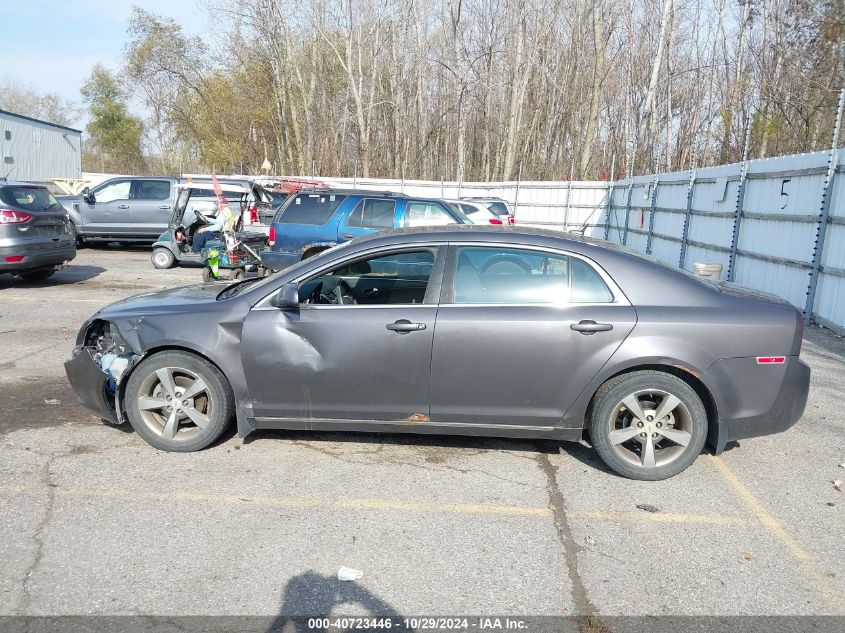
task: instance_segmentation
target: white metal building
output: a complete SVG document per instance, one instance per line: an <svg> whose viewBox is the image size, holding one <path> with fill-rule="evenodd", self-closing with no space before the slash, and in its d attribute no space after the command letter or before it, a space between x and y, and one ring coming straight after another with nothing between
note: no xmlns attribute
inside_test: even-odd
<svg viewBox="0 0 845 633"><path fill-rule="evenodd" d="M49 184L51 178L75 179L81 177L81 131L74 129L6 111L0 109L0 177L7 176L11 179Z"/></svg>

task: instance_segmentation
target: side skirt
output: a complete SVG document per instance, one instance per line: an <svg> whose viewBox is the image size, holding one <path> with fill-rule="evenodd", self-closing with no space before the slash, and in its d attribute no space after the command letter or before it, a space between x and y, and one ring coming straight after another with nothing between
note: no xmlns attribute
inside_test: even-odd
<svg viewBox="0 0 845 633"><path fill-rule="evenodd" d="M239 435L244 436L253 430L294 430L380 433L405 433L519 438L532 439L548 439L578 442L582 437L582 428L568 428L541 426L530 426L499 424L470 424L434 422L352 420L324 419L283 418L259 417L245 420L246 424L239 424Z"/></svg>

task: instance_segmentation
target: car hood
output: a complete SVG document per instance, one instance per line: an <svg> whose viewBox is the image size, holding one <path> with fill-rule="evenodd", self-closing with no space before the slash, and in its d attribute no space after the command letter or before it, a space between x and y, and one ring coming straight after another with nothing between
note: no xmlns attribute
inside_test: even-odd
<svg viewBox="0 0 845 633"><path fill-rule="evenodd" d="M216 304L217 295L231 282L215 282L210 283L186 286L144 293L120 300L107 306L98 312L96 316L100 318L107 318L111 316L131 316L161 312L168 312L176 310L190 312L205 304Z"/></svg>

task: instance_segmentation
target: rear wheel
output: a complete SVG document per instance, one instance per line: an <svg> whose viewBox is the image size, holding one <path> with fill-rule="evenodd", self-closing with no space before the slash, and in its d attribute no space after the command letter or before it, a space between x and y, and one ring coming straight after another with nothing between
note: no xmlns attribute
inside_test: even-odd
<svg viewBox="0 0 845 633"><path fill-rule="evenodd" d="M240 280L244 278L245 277L245 273L244 269L240 268L238 268L233 271L231 278L234 280Z"/></svg>
<svg viewBox="0 0 845 633"><path fill-rule="evenodd" d="M17 276L28 282L37 282L44 281L52 276L57 270L53 267L48 268L44 268L32 271L18 273Z"/></svg>
<svg viewBox="0 0 845 633"><path fill-rule="evenodd" d="M686 469L696 458L703 448L707 433L707 415L703 404L693 388L678 377L658 371L640 371L622 375L605 383L596 394L591 412L589 433L594 447L604 462L618 474L632 479L659 480L671 477Z"/></svg>
<svg viewBox="0 0 845 633"><path fill-rule="evenodd" d="M177 452L189 452L203 449L216 441L229 425L234 412L232 391L227 379L215 366L203 359L187 352L169 351L155 354L141 362L131 375L127 383L124 401L130 423L138 434L151 445L161 450Z"/></svg>
<svg viewBox="0 0 845 633"><path fill-rule="evenodd" d="M169 249L164 247L155 247L151 254L151 261L155 269L170 269L175 263L175 257Z"/></svg>
<svg viewBox="0 0 845 633"><path fill-rule="evenodd" d="M202 278L204 282L208 283L214 281L217 279L214 275L213 270L207 266L203 268L202 274Z"/></svg>

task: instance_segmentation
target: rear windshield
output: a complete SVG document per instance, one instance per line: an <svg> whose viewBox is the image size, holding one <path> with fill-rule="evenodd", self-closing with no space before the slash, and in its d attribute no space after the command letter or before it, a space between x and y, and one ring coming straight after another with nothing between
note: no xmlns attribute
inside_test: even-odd
<svg viewBox="0 0 845 633"><path fill-rule="evenodd" d="M5 204L18 207L28 211L44 211L58 207L58 203L49 191L43 187L21 186L5 186L0 188L0 198Z"/></svg>
<svg viewBox="0 0 845 633"><path fill-rule="evenodd" d="M300 193L290 199L283 205L274 221L284 224L297 224L321 226L325 224L347 196L328 193L314 193L304 194Z"/></svg>
<svg viewBox="0 0 845 633"><path fill-rule="evenodd" d="M500 201L490 201L485 203L491 212L498 216L509 215L509 211L507 206L504 202Z"/></svg>

